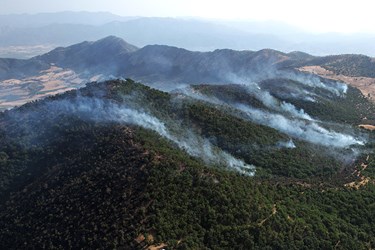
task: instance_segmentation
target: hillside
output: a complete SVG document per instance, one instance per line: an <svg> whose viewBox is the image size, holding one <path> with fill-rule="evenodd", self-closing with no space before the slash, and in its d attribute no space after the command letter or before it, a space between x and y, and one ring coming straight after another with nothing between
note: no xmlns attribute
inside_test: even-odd
<svg viewBox="0 0 375 250"><path fill-rule="evenodd" d="M330 56L322 58L316 58L304 64L305 66L298 68L303 72L307 72L311 73L316 74L325 78L342 81L347 83L361 90L362 93L374 101L375 93L375 77L374 73L375 67L375 63L374 59L363 55L340 55L336 56Z"/></svg>
<svg viewBox="0 0 375 250"><path fill-rule="evenodd" d="M266 87L272 86L274 82L261 82L260 88L243 85L195 85L169 93L159 91L128 79L89 84L84 88L30 103L0 114L0 247L4 249L53 248L123 248L141 249L161 244L170 249L193 249L274 248L285 249L308 248L373 248L375 244L373 195L375 191L373 179L375 175L374 133L356 129L365 112L374 107L358 90L349 87L345 96L337 96L331 103L326 98L335 95L328 86L340 87L326 82L326 88L315 88L290 80L279 81L285 89L295 85L324 101L314 112L313 106L308 110L313 120L307 120L307 113L295 113L285 97L279 96L275 105L264 100ZM272 125L273 115L294 122L294 130L301 128L328 142L317 141ZM300 100L296 105L305 105L312 102ZM260 117L268 118L269 124L264 123ZM261 117L254 111L263 112Z"/></svg>
<svg viewBox="0 0 375 250"><path fill-rule="evenodd" d="M238 51L227 49L215 50L211 52L195 52L175 47L163 45L149 45L142 48L138 48L117 37L111 36L93 42L84 42L67 47L58 48L47 53L27 60L11 59L0 59L0 110L12 107L53 94L60 93L67 90L81 87L84 82L114 78L131 78L161 89L169 91L178 88L180 84L212 83L229 84L240 84L280 78L309 81L309 77L316 80L315 75L325 78L341 81L358 88L367 97L373 98L375 77L371 76L373 60L369 57L357 55L345 55L322 57L317 57L301 52L283 53L275 50L265 49L258 51ZM30 85L35 86L31 90L24 85Z"/></svg>
<svg viewBox="0 0 375 250"><path fill-rule="evenodd" d="M337 74L348 76L359 77L361 76L366 77L370 77L374 78L375 76L374 69L375 71L375 62L373 58L363 55L353 55L350 54L346 55L340 55L330 56L319 58L312 59L309 63L311 65L319 65Z"/></svg>
<svg viewBox="0 0 375 250"><path fill-rule="evenodd" d="M84 42L65 48L59 48L55 49L50 52L40 56L35 57L35 60L42 61L48 64L53 64L58 65L64 68L71 68L79 72L88 71L107 73L105 71L109 64L115 65L117 63L115 60L116 56L120 56L137 50L138 48L117 37L110 36L94 42Z"/></svg>

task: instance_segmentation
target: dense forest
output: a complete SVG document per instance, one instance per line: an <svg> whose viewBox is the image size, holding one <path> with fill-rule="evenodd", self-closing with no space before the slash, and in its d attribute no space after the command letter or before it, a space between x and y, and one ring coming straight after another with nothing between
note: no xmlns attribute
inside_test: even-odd
<svg viewBox="0 0 375 250"><path fill-rule="evenodd" d="M336 55L323 57L315 58L311 60L306 64L311 65L319 65L338 74L349 76L360 77L375 77L375 68L374 59L370 57L363 55L350 54L346 55Z"/></svg>
<svg viewBox="0 0 375 250"><path fill-rule="evenodd" d="M375 133L357 128L364 118L375 114L373 105L357 89L349 88L343 98L306 85L303 89L314 95L315 101L297 99L282 93L297 83L291 80L280 79L261 82L258 87L285 101L273 106L250 93L241 85L194 85L186 93L182 91L166 93L127 79L90 83L84 88L30 103L14 109L0 113L0 249L64 249L68 248L141 249L160 245L167 249L370 249L375 248L375 188L373 180L375 176ZM304 110L314 120L303 122L307 125L314 123L322 124L320 131L333 130L366 140L365 145L338 147L316 144L304 138L295 137L276 128L256 121L235 106L234 102L239 105L247 105L270 114L278 108L293 105ZM232 167L227 161L215 161L218 155L255 167L254 173L249 174ZM297 119L285 109L279 112L289 119Z"/></svg>

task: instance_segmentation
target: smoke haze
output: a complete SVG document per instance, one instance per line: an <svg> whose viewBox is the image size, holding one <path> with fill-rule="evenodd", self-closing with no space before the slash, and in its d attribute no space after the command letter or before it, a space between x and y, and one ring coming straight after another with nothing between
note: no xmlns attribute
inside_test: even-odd
<svg viewBox="0 0 375 250"><path fill-rule="evenodd" d="M246 119L259 124L273 128L292 137L300 139L314 144L338 148L347 148L356 145L364 145L365 141L366 140L357 138L351 135L344 134L323 128L307 114L302 111L298 111L293 105L284 102L283 101L279 107L275 98L268 94L263 93L258 96L265 96L262 103L266 103L271 107L277 107L277 109L293 114L296 118L289 118L279 113L274 113L251 107L241 103L229 103L219 100L215 97L210 97L190 88L180 89L180 93L181 93L197 100L203 101L217 105L223 105L232 107L246 114Z"/></svg>
<svg viewBox="0 0 375 250"><path fill-rule="evenodd" d="M55 101L49 104L49 109L63 111L100 122L116 122L135 125L152 130L156 132L163 137L177 144L180 149L184 150L192 156L200 158L208 164L213 164L227 167L230 169L235 170L243 174L251 176L255 174L255 166L247 164L241 160L237 159L230 154L212 145L208 140L201 137L190 130L182 130L171 132L164 123L157 118L143 111L139 111L128 107L109 102L105 102L99 99L83 97L79 97L71 101Z"/></svg>

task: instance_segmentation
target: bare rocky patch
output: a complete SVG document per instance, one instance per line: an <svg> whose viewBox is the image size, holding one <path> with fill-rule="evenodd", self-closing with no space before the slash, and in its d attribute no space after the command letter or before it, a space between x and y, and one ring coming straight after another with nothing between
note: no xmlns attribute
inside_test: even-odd
<svg viewBox="0 0 375 250"><path fill-rule="evenodd" d="M375 78L365 77L353 77L342 75L338 75L333 72L326 69L320 66L304 66L297 69L303 72L313 73L322 77L335 80L342 81L350 85L359 89L365 96L370 98L374 103L375 101Z"/></svg>

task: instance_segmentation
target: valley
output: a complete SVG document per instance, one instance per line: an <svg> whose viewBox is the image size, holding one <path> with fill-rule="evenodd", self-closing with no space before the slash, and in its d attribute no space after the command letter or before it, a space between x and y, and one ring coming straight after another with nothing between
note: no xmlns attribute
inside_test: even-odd
<svg viewBox="0 0 375 250"><path fill-rule="evenodd" d="M53 95L84 86L84 83L88 80L81 79L74 71L51 66L50 69L41 71L38 75L20 79L8 79L0 82L0 109L4 109L22 105L29 102L48 96Z"/></svg>
<svg viewBox="0 0 375 250"><path fill-rule="evenodd" d="M21 46L23 45L15 46L1 46L0 49L0 58L9 58L26 59L42 54L46 53L51 50L58 46L50 44L49 44L42 44L38 45L31 45Z"/></svg>

